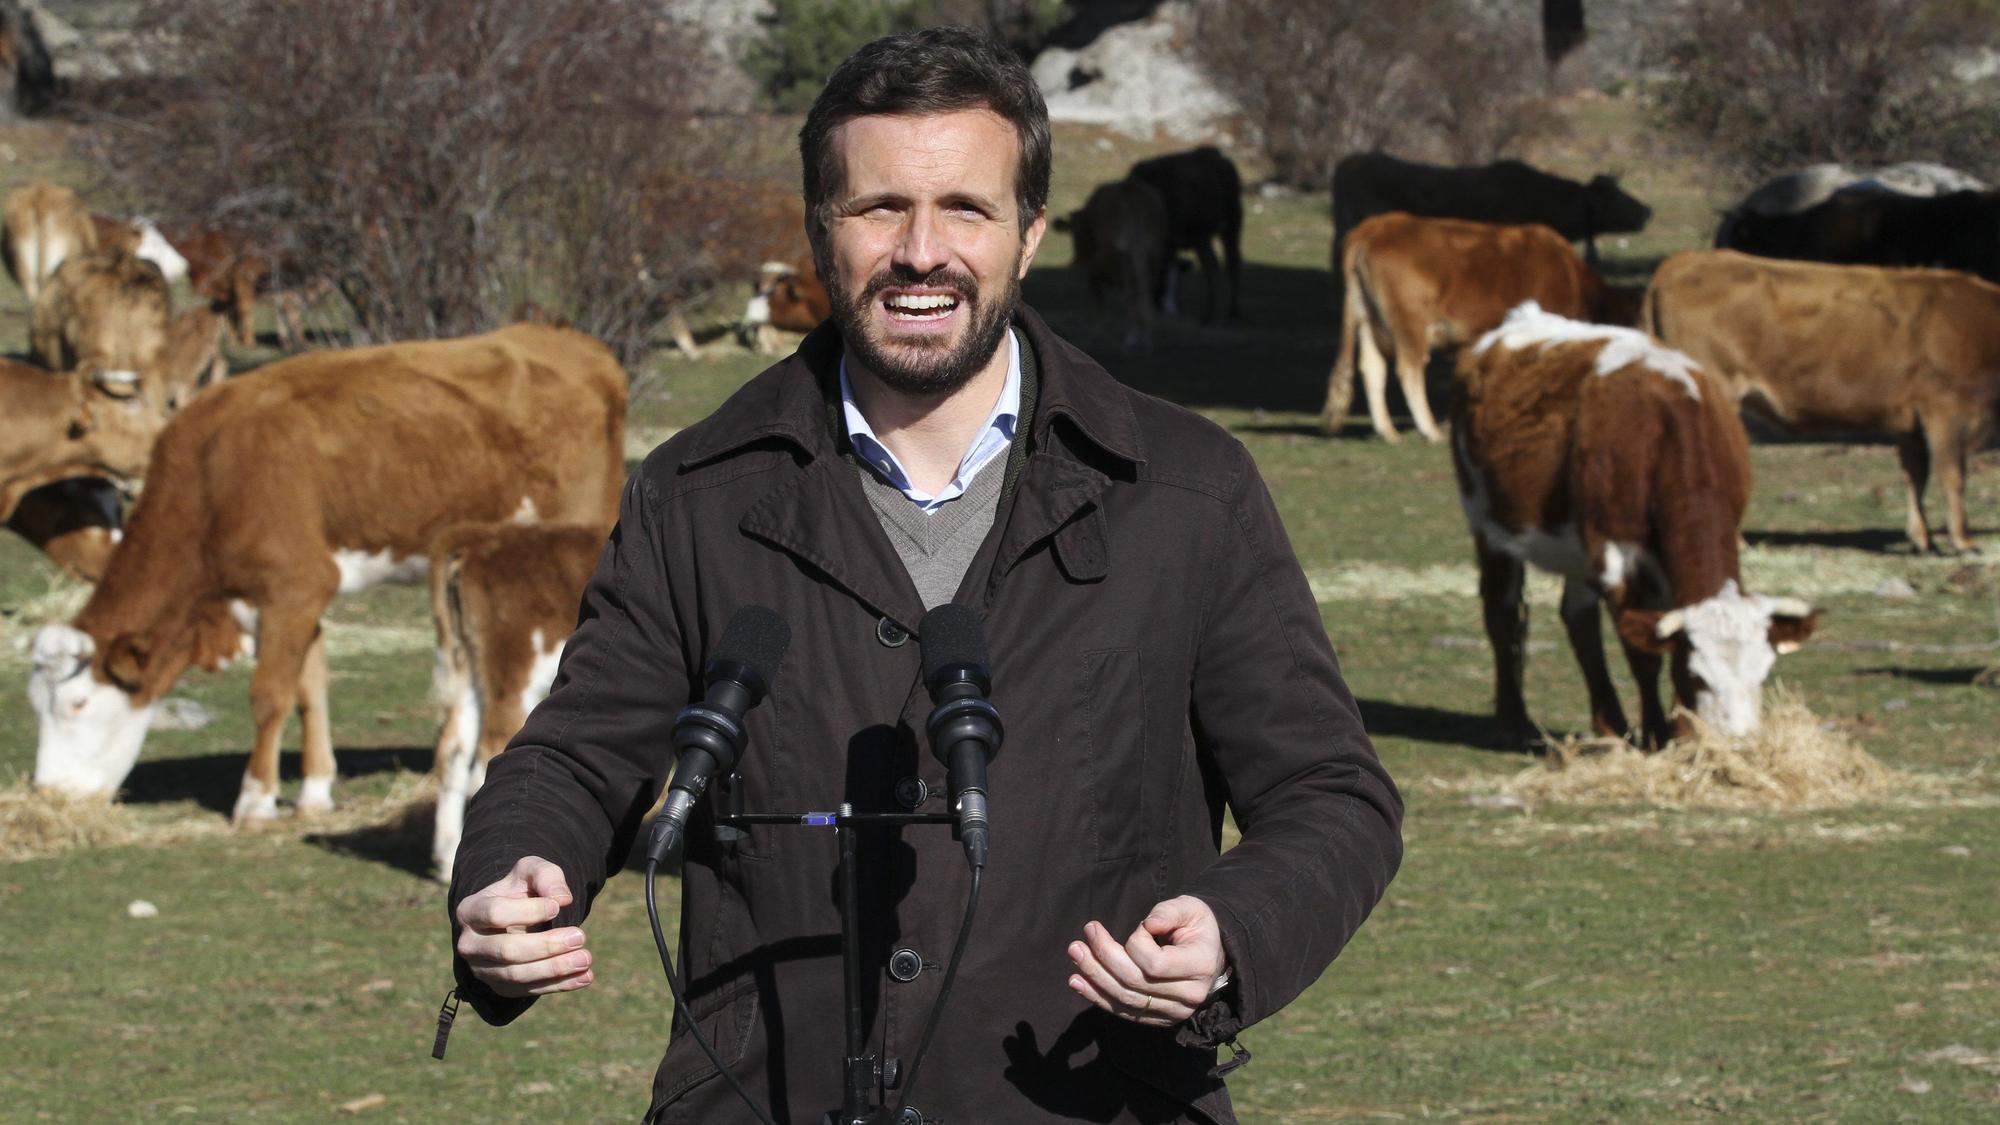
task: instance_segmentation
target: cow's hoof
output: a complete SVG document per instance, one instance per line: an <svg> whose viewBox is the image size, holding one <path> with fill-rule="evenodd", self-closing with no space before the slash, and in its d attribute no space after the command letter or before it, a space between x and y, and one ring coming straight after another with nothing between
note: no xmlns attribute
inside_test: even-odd
<svg viewBox="0 0 2000 1125"><path fill-rule="evenodd" d="M236 803L231 817L232 825L239 829L252 829L275 821L278 816L276 793L252 782L246 781Z"/></svg>
<svg viewBox="0 0 2000 1125"><path fill-rule="evenodd" d="M296 808L299 815L306 816L322 815L333 811L335 807L331 794L332 778L308 778L303 781Z"/></svg>

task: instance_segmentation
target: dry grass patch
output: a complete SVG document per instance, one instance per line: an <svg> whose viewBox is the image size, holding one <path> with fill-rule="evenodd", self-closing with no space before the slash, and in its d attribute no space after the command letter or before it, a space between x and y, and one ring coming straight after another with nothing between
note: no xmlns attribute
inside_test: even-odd
<svg viewBox="0 0 2000 1125"><path fill-rule="evenodd" d="M1545 759L1506 782L1502 790L1532 804L1642 804L1660 807L1728 809L1804 809L1838 807L1937 787L1937 781L1884 765L1838 729L1822 722L1795 692L1776 687L1767 693L1763 720L1756 731L1744 738L1730 738L1695 720L1696 733L1656 753L1641 752L1622 740L1574 737L1551 741Z"/></svg>
<svg viewBox="0 0 2000 1125"><path fill-rule="evenodd" d="M157 846L232 835L300 838L369 832L428 841L436 799L436 781L429 773L397 772L385 794L343 797L334 812L309 817L287 816L262 827L237 832L226 816L183 803L159 806L138 806L89 797L75 797L34 789L25 778L0 790L0 862L36 859L87 849L134 845Z"/></svg>

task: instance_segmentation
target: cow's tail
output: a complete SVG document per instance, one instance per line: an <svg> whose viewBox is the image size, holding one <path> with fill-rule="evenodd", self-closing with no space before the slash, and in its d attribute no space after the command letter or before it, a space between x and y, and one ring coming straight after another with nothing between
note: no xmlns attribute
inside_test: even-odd
<svg viewBox="0 0 2000 1125"><path fill-rule="evenodd" d="M1642 297L1637 327L1659 340L1665 339L1662 329L1662 319L1659 308L1661 290L1656 278L1648 284Z"/></svg>
<svg viewBox="0 0 2000 1125"><path fill-rule="evenodd" d="M1353 400L1357 368L1357 358L1362 349L1379 350L1373 334L1372 296L1368 277L1365 245L1349 240L1340 272L1341 282L1340 327L1336 358L1329 376L1327 392L1321 418L1321 428L1326 434L1338 433L1343 426Z"/></svg>

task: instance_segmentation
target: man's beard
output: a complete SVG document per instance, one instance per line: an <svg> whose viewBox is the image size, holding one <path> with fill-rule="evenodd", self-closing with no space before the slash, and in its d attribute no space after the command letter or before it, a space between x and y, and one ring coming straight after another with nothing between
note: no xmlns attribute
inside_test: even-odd
<svg viewBox="0 0 2000 1125"><path fill-rule="evenodd" d="M981 301L978 283L971 275L943 267L924 277L893 270L874 275L857 299L824 263L821 267L821 276L833 280L828 287L832 318L852 356L891 389L913 395L946 395L964 385L993 357L1010 324L1021 294L1018 268L1009 271L1005 291L992 301ZM923 338L903 342L892 349L870 334L871 308L886 289L915 286L950 289L972 316L967 330L955 346L943 340Z"/></svg>

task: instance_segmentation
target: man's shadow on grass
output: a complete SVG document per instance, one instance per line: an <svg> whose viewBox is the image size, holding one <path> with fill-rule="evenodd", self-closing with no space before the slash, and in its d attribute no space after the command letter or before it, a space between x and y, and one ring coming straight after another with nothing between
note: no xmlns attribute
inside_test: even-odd
<svg viewBox="0 0 2000 1125"><path fill-rule="evenodd" d="M1374 699L1357 699L1366 730L1373 737L1401 738L1450 745L1460 745L1499 752L1526 753L1502 724L1489 714L1475 714Z"/></svg>

